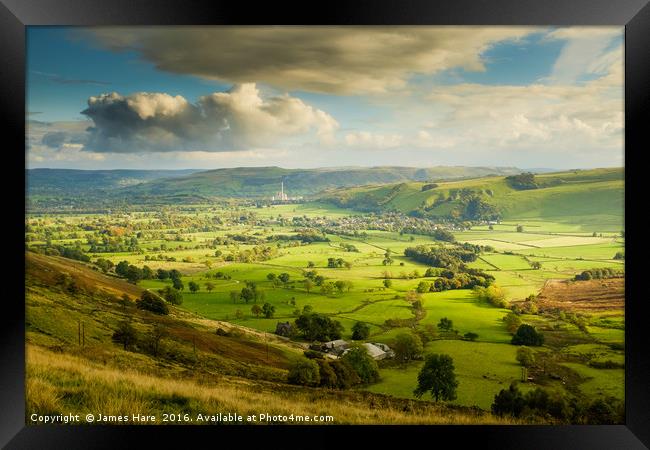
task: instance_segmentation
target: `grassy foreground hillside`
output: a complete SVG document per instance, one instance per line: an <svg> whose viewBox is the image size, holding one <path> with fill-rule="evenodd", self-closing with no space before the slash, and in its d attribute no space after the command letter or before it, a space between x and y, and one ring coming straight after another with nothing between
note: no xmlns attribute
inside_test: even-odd
<svg viewBox="0 0 650 450"><path fill-rule="evenodd" d="M444 424L509 423L509 419L498 419L477 409L434 405L428 402L393 398L383 395L357 391L350 392L290 386L284 383L288 363L303 351L298 345L239 326L205 319L172 307L170 316L160 316L135 308L133 301L142 289L113 277L100 274L81 263L60 258L26 253L27 424L31 415L88 414L118 416L147 413L157 417L148 423L161 423L166 414L187 415L192 420L181 423L200 424L196 415L239 414L244 417L262 414L286 416L332 416L334 424L391 423ZM127 350L110 338L120 323L127 320L137 332L137 340ZM279 418L259 422L304 423ZM153 339L156 330L162 336L154 350ZM224 336L214 333L217 327L227 331ZM211 423L228 421L218 416Z"/></svg>

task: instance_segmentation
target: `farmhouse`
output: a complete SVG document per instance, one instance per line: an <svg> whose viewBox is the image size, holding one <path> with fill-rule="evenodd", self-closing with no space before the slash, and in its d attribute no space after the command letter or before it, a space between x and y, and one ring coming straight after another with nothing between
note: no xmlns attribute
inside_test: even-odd
<svg viewBox="0 0 650 450"><path fill-rule="evenodd" d="M388 358L394 357L394 353L386 344L380 343L365 343L361 345L367 350L367 351L373 359L378 360L382 360ZM347 350L343 352L344 355L347 351Z"/></svg>
<svg viewBox="0 0 650 450"><path fill-rule="evenodd" d="M288 322L278 322L276 326L275 334L286 337L290 336L290 335L292 331L292 327L290 323Z"/></svg>
<svg viewBox="0 0 650 450"><path fill-rule="evenodd" d="M328 354L332 354L336 356L342 355L349 347L348 341L343 340L340 339L324 343L321 346L321 351Z"/></svg>

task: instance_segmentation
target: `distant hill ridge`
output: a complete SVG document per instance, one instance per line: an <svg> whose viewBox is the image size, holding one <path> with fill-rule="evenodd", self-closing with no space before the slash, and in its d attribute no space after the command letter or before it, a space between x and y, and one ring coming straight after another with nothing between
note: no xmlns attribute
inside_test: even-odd
<svg viewBox="0 0 650 450"><path fill-rule="evenodd" d="M101 193L122 198L186 196L211 198L225 197L267 198L279 191L281 181L289 195L309 196L327 189L415 181L435 181L482 177L489 175L508 175L522 173L521 169L514 167L485 167L441 166L425 168L381 166L377 167L343 167L308 169L288 169L277 167L250 167L228 168L201 171L197 170L164 171L126 170L109 170L93 171L58 169L32 169L27 171L29 196L57 194L63 196L67 195Z"/></svg>

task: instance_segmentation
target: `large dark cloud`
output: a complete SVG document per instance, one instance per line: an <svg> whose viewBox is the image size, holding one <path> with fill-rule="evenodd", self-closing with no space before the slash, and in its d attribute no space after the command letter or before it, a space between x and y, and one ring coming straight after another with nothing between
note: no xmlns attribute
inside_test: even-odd
<svg viewBox="0 0 650 450"><path fill-rule="evenodd" d="M88 127L89 137L83 149L96 152L132 153L150 151L230 151L271 146L284 137L313 133L321 140L330 139L338 124L329 114L305 104L302 100L286 95L263 99L254 84L235 85L229 92L218 92L203 96L195 103L191 103L181 96L174 96L164 93L148 93L144 92L123 96L117 93L104 94L88 99L88 108L81 112L92 120L94 126Z"/></svg>
<svg viewBox="0 0 650 450"><path fill-rule="evenodd" d="M491 45L504 40L519 38L538 30L528 27L251 27L212 27L157 27L99 28L90 32L102 46L117 51L139 51L142 57L156 65L159 69L175 73L188 74L235 83L262 82L290 90L301 90L341 94L374 93L404 86L409 75L415 73L430 74L456 67L477 71L484 69L480 54Z"/></svg>

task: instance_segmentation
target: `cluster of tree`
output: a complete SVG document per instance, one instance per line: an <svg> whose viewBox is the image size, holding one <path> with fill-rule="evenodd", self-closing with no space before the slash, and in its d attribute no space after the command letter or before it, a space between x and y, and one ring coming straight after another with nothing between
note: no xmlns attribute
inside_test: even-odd
<svg viewBox="0 0 650 450"><path fill-rule="evenodd" d="M162 341L168 334L165 328L159 324L155 324L148 333L143 335L136 330L130 321L125 320L119 322L115 331L112 336L113 341L123 346L124 350L128 350L132 349L137 345L139 349L144 350L156 357L161 353L162 347Z"/></svg>
<svg viewBox="0 0 650 450"><path fill-rule="evenodd" d="M238 300L242 300L246 303L252 301L256 303L259 301L263 301L265 297L265 292L257 288L257 284L252 281L245 281L246 286L241 289L241 291L230 291L230 297L234 304Z"/></svg>
<svg viewBox="0 0 650 450"><path fill-rule="evenodd" d="M33 251L37 253L41 253L50 256L60 256L65 258L70 259L76 260L84 262L90 262L90 257L84 253L80 246L70 247L59 245L49 245L44 247L34 247Z"/></svg>
<svg viewBox="0 0 650 450"><path fill-rule="evenodd" d="M476 260L477 256L477 252L460 247L452 248L437 246L428 246L420 245L415 247L409 247L405 249L404 254L408 257L417 261L434 267L447 268L454 270L461 268L463 263L472 262Z"/></svg>
<svg viewBox="0 0 650 450"><path fill-rule="evenodd" d="M335 281L326 281L321 284L320 288L320 292L325 295L331 295L337 292L341 294L346 291L349 292L354 286L352 282L348 280L339 280Z"/></svg>
<svg viewBox="0 0 650 450"><path fill-rule="evenodd" d="M514 334L522 323L521 319L518 314L514 312L510 312L504 316L502 320L503 320L506 326L507 331Z"/></svg>
<svg viewBox="0 0 650 450"><path fill-rule="evenodd" d="M575 275L574 280L579 281L585 281L593 279L604 279L615 278L623 276L623 274L621 271L617 271L611 268L596 268L594 269L586 270L579 274Z"/></svg>
<svg viewBox="0 0 650 450"><path fill-rule="evenodd" d="M462 210L460 217L465 220L472 221L483 221L498 220L501 218L501 214L495 206L487 202L477 194L476 194L466 197L461 200Z"/></svg>
<svg viewBox="0 0 650 450"><path fill-rule="evenodd" d="M533 420L541 418L545 420L552 417L557 423L570 424L618 424L624 422L624 404L619 400L612 398L589 401L579 399L575 397L568 397L557 391L547 390L539 387L524 394L516 383L512 383L508 389L501 390L495 397L491 409L493 414L500 416L508 416Z"/></svg>
<svg viewBox="0 0 650 450"><path fill-rule="evenodd" d="M527 172L516 175L508 176L505 179L508 184L514 189L520 190L524 190L537 189L538 187L533 173Z"/></svg>
<svg viewBox="0 0 650 450"><path fill-rule="evenodd" d="M160 297L156 295L149 291L145 290L142 294L140 298L136 302L136 306L140 309L146 310L152 312L156 314L165 315L169 314L169 309L165 301Z"/></svg>
<svg viewBox="0 0 650 450"><path fill-rule="evenodd" d="M451 242L455 242L456 240L454 234L449 231L445 229L439 228L437 228L437 229L433 231L432 236L435 239L440 241Z"/></svg>
<svg viewBox="0 0 650 450"><path fill-rule="evenodd" d="M136 236L126 237L109 238L108 236L103 236L100 240L90 236L87 241L90 246L89 251L91 253L106 253L129 252L138 252L141 250Z"/></svg>
<svg viewBox="0 0 650 450"><path fill-rule="evenodd" d="M102 258L98 258L95 262L95 265L100 268L101 271L105 273L109 272L114 266L113 262L107 259Z"/></svg>
<svg viewBox="0 0 650 450"><path fill-rule="evenodd" d="M275 311L275 306L267 302L260 306L256 304L251 307L251 313L257 317L263 314L265 318L273 318Z"/></svg>
<svg viewBox="0 0 650 450"><path fill-rule="evenodd" d="M269 240L293 240L300 241L304 243L325 242L329 242L330 240L325 234L317 231L317 230L312 229L310 230L301 230L298 234L292 235L274 235L267 238Z"/></svg>
<svg viewBox="0 0 650 450"><path fill-rule="evenodd" d="M349 269L352 267L352 263L348 261L343 260L342 258L338 258L330 257L329 259L328 257L327 267L330 268L340 268L345 267Z"/></svg>
<svg viewBox="0 0 650 450"><path fill-rule="evenodd" d="M359 252L358 248L355 246L351 244L346 243L342 243L341 242L340 247L347 252Z"/></svg>
<svg viewBox="0 0 650 450"><path fill-rule="evenodd" d="M152 279L156 277L152 269L148 266L144 265L142 269L134 265L128 263L128 261L120 261L115 267L115 273L120 276L125 278L132 283L136 283L143 279Z"/></svg>
<svg viewBox="0 0 650 450"><path fill-rule="evenodd" d="M492 284L486 287L482 286L477 286L473 288L473 294L479 301L488 303L496 307L503 308L507 307L508 304L505 297L505 294L501 288L498 285Z"/></svg>
<svg viewBox="0 0 650 450"><path fill-rule="evenodd" d="M625 253L622 251L620 251L616 253L613 258L615 260L624 260L625 258Z"/></svg>
<svg viewBox="0 0 650 450"><path fill-rule="evenodd" d="M324 360L323 355L316 352L305 352L306 358L300 358L290 367L287 380L291 384L307 386L318 386L333 389L346 389L359 384L369 384L379 380L379 370L376 362L363 347L353 347L337 360L330 361Z"/></svg>
<svg viewBox="0 0 650 450"><path fill-rule="evenodd" d="M511 341L513 345L535 346L539 346L543 345L544 341L544 337L542 333L538 332L534 327L528 324L521 324L517 329Z"/></svg>
<svg viewBox="0 0 650 450"><path fill-rule="evenodd" d="M434 183L427 183L429 184L424 184L421 189L422 192L434 189L438 187L438 184Z"/></svg>
<svg viewBox="0 0 650 450"><path fill-rule="evenodd" d="M490 275L482 276L474 275L466 273L456 273L452 272L452 277L443 276L431 282L425 281L421 281L415 290L420 293L433 292L439 292L447 290L459 289L486 288L491 285L494 278Z"/></svg>
<svg viewBox="0 0 650 450"><path fill-rule="evenodd" d="M278 256L278 247L261 245L257 245L249 249L245 249L228 255L224 258L227 261L234 261L248 263L259 261L266 261Z"/></svg>
<svg viewBox="0 0 650 450"><path fill-rule="evenodd" d="M303 338L309 341L319 341L323 342L340 339L344 328L339 321L333 320L329 317L325 315L311 311L311 309L305 308L298 318L295 321L295 327L301 334Z"/></svg>

